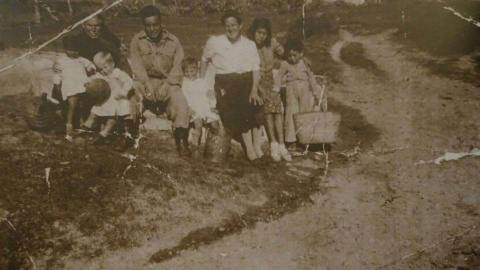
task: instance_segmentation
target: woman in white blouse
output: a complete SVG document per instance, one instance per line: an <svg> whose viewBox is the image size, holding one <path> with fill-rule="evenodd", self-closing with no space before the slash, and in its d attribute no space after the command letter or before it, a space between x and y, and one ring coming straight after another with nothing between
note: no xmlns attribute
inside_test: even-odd
<svg viewBox="0 0 480 270"><path fill-rule="evenodd" d="M226 130L230 132L234 137L241 135L248 159L252 161L256 160L263 155L260 146L258 131L259 126L255 118L263 102L258 93L258 89L260 77L260 60L255 43L247 38L241 35L242 27L242 20L238 13L232 11L228 11L222 16L221 21L225 29L225 34L217 36L213 36L208 40L204 50L201 64L200 77L203 78L206 72L207 65L210 61L215 69L215 91L217 99L217 107L223 124Z"/></svg>

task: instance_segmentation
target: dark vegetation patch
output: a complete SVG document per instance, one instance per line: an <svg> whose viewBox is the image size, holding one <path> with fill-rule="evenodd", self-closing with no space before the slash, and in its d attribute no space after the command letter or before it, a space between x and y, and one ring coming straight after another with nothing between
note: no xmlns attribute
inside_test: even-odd
<svg viewBox="0 0 480 270"><path fill-rule="evenodd" d="M367 149L373 146L373 143L377 141L380 137L380 131L365 120L360 110L352 108L343 104L339 101L329 97L328 110L334 112L341 114L342 120L339 130L339 144L334 148L338 151L351 150L360 142L362 149Z"/></svg>
<svg viewBox="0 0 480 270"><path fill-rule="evenodd" d="M255 225L257 221L270 221L294 211L304 204L310 202L309 195L322 190L321 181L322 169L303 169L312 176L303 176L290 172L285 164L269 162L260 168L251 167L241 156L233 159L223 167L199 159L186 161L177 157L170 133L147 132L142 140L140 149L131 151L138 156L133 162L113 150L115 144L99 147L91 146L89 137L76 137L73 143L67 142L61 134L35 132L30 130L25 119L33 114L36 97L26 93L0 98L0 180L2 184L0 188L0 212L8 211L7 219L16 229L11 228L5 220L0 223L0 269L21 269L30 267L27 252L35 258L42 258L48 268L61 268L64 258L83 259L97 257L108 251L132 247L140 244L148 237L176 222L195 222L195 218L187 214L195 211L197 215L206 216L217 204L245 207L245 212L231 211L219 226L202 228L187 235L177 247L162 251L152 257L152 261L160 261L168 258L184 249L212 242L219 238ZM359 111L331 100L330 110L341 113L343 117L340 133L341 144L335 146L334 150L350 149L362 140L362 148L367 149L378 137L378 131L364 120ZM251 204L251 198L265 198L258 206ZM45 177L45 168L50 168L49 187ZM335 164L342 157L331 155ZM248 199L235 199L237 194Z"/></svg>
<svg viewBox="0 0 480 270"><path fill-rule="evenodd" d="M400 7L408 2L414 2L414 0L408 0L404 1L396 0L392 0L388 1L382 1L383 3L379 5L366 5L358 6L350 5L340 1L333 4L320 6L318 9L323 13L331 14L335 19L336 22L343 28L357 35L363 35L378 34L388 29L398 29L402 24L401 11Z"/></svg>
<svg viewBox="0 0 480 270"><path fill-rule="evenodd" d="M124 199L131 193L131 187L115 180L123 168L129 164L128 160L110 153L94 151L88 146L62 143L63 138L53 134L43 134L30 131L24 118L33 109L28 107L34 103L34 97L26 94L6 97L0 101L1 126L0 131L0 165L2 173L0 177L0 195L1 199L0 208L10 211L8 219L15 227L15 231L5 222L1 222L0 246L2 257L0 269L22 269L28 261L23 260L27 251L33 255L39 255L39 251L50 251L53 255L66 254L75 247L75 241L71 238L91 237L103 243L103 248L112 249L133 245L135 243L122 230L123 222L119 219L122 214L132 214L128 204ZM51 184L49 189L45 174L46 167L51 169L49 180ZM118 241L114 243L106 241L107 236L115 237ZM103 228L104 224L114 224L108 228ZM102 228L102 235L97 233Z"/></svg>
<svg viewBox="0 0 480 270"><path fill-rule="evenodd" d="M474 53L480 49L480 28L458 17L448 10L444 9L444 6L451 7L463 14L467 18L472 17L478 21L480 17L480 10L478 1L446 1L445 5L436 1L392 0L384 2L380 5L366 5L358 7L342 4L327 5L321 8L322 13L333 14L336 18L337 22L340 27L358 35L378 34L388 29L398 29L393 36L394 41L405 46L411 53L418 49L435 57L444 57L453 58ZM464 80L468 82L478 84L478 76L470 74L456 66L456 61L422 61L420 63L437 75ZM478 70L480 66L480 57L473 58Z"/></svg>
<svg viewBox="0 0 480 270"><path fill-rule="evenodd" d="M480 46L480 29L472 24L456 16L450 11L443 8L443 4L433 1L397 0L386 1L380 5L368 5L357 7L346 5L334 5L323 12L332 12L338 16L339 24L356 34L360 34L365 35L379 33L388 29L398 29L396 37L396 41L407 45L413 48L420 49L433 55L442 56L460 55L472 53L475 49ZM463 6L480 5L471 1L452 1L445 5L458 9ZM466 12L465 17L478 16L479 9L469 9L465 8Z"/></svg>
<svg viewBox="0 0 480 270"><path fill-rule="evenodd" d="M471 17L472 18L477 21L480 21L480 2L473 0L462 1L454 0L445 0L446 6L452 7L462 14L467 18Z"/></svg>
<svg viewBox="0 0 480 270"><path fill-rule="evenodd" d="M332 13L311 13L306 16L305 21L300 17L292 21L288 29L286 38L294 38L303 39L305 35L305 42L304 56L312 62L312 69L315 74L327 77L330 82L339 84L341 76L341 69L339 63L335 62L332 58L329 51L332 45L338 41L339 25Z"/></svg>
<svg viewBox="0 0 480 270"><path fill-rule="evenodd" d="M302 18L298 1L293 1L289 4L288 12L283 14L268 12L268 10L279 10L281 4L277 1L264 1L263 7L259 8L259 3L253 4L243 10L245 31L255 16L264 16L272 19L274 33L284 33L279 38L280 43L292 37L306 38L306 55L314 61L314 70L316 74L327 74L333 82L338 82L339 66L331 59L328 50L338 39L338 29L342 28L359 35L377 34L388 29L398 29L394 38L398 42L406 45L410 48L418 48L431 54L445 56L467 54L473 52L480 43L480 29L454 15L436 2L390 0L378 5L353 6L341 2L330 4L326 4L316 1L307 6L305 22ZM73 3L75 12L71 19L67 14L66 3L48 2L59 14L60 21L55 21L44 14L44 20L41 25L31 24L33 11L30 5L24 5L16 1L8 1L0 4L4 20L0 28L1 36L10 37L2 41L5 48L14 47L28 48L29 26L36 46L47 40L63 29L79 19L88 11L93 10L99 6L88 2ZM177 12L171 6L184 7L183 1L160 1L164 9L164 23L170 31L179 37L187 54L199 58L203 50L202 46L210 35L223 33L223 29L219 21L219 10L214 14L200 15L197 11L188 16L168 15ZM126 5L105 13L107 24L112 31L117 34L127 48L134 33L143 28L137 14L131 14L126 11ZM468 10L471 1L455 1L447 4L455 8ZM222 2L223 7L231 4L224 1L208 1L201 5L190 5L197 6L210 5L215 8ZM61 41L59 40L45 48L49 50L61 51ZM191 31L193 25L198 25L195 31Z"/></svg>
<svg viewBox="0 0 480 270"><path fill-rule="evenodd" d="M406 265L397 265L401 268L420 269L424 268L441 269L456 269L463 270L478 269L480 266L480 238L478 230L478 226L467 231L465 235L462 235L445 242L439 243L436 247L415 256L415 260L407 261Z"/></svg>
<svg viewBox="0 0 480 270"><path fill-rule="evenodd" d="M480 44L480 29L472 24L456 16L450 11L445 9L439 4L434 4L425 2L421 2L414 6L412 5L405 7L406 18L405 23L405 30L407 39L414 46L435 55L443 56L468 54L473 52Z"/></svg>
<svg viewBox="0 0 480 270"><path fill-rule="evenodd" d="M471 52L480 45L480 28L455 16L452 12L444 9L442 4L437 2L409 0L389 0L377 5L354 6L339 2L328 4L316 1L307 6L305 25L305 37L310 37L321 32L331 32L339 27L344 28L357 34L372 34L379 33L387 29L398 29L398 40L436 55L467 54ZM205 21L213 22L215 26L220 26L218 21L219 13L227 7L245 7L241 10L246 16L246 26L251 20L251 14L256 15L263 14L269 17L281 17L288 14L290 18L297 17L292 22L284 17L279 22L285 26L289 23L291 27L291 34L296 37L302 32L298 26L303 25L300 9L302 1L293 0L288 2L272 0L273 1L254 1L247 6L235 6L234 1L199 1L198 5L193 4L189 1L160 1L165 14L165 24L171 28L178 24L187 23L192 18L202 24L203 28L209 28L212 24ZM0 6L0 11L3 17L1 32L4 37L8 36L9 40L3 40L5 47L17 47L28 38L28 25L33 19L33 5L25 4L21 1L1 1ZM47 1L48 6L54 9L59 20L55 21L46 14L41 25L31 24L32 35L37 42L53 37L55 33L81 18L87 13L101 6L97 3L86 1L73 3L74 15L69 17L66 2ZM480 18L480 4L475 1L456 1L450 0L444 5L453 7L461 12L467 17ZM127 13L128 0L126 4L107 12L106 16L110 26L118 23L123 25L131 18L138 18L136 14ZM182 20L178 20L178 14L173 6L179 7L198 8L209 6L214 14L208 15L196 15L183 16ZM271 11L280 11L286 4L288 12L282 15L272 15ZM129 41L133 35L128 28L121 31L127 33L125 41ZM135 23L135 32L141 27L141 23ZM284 30L275 26L276 31ZM237 5L241 5L242 1L238 1ZM257 11L264 10L269 13ZM41 9L44 14L46 9ZM209 34L215 33L209 30Z"/></svg>
<svg viewBox="0 0 480 270"><path fill-rule="evenodd" d="M455 58L443 60L435 59L427 59L420 57L410 57L411 60L425 67L429 70L431 74L438 76L449 78L462 81L473 84L473 85L480 86L480 82L478 78L478 74L479 70L476 71L476 73L469 70L461 69L456 66L458 59Z"/></svg>
<svg viewBox="0 0 480 270"><path fill-rule="evenodd" d="M340 57L343 62L354 67L364 69L372 73L381 79L386 80L387 76L386 72L379 68L376 63L368 58L365 54L365 49L361 43L354 42L350 42L345 44L342 48L340 53Z"/></svg>
<svg viewBox="0 0 480 270"><path fill-rule="evenodd" d="M233 213L232 216L223 223L214 227L210 226L193 231L183 238L178 245L170 248L160 250L151 256L150 262L157 263L168 260L178 255L184 250L192 248L196 248L202 245L207 245L219 239L237 232L245 228L253 228L258 221L269 222L277 219L289 213L293 212L306 203L311 203L310 195L317 192L325 192L326 190L317 176L323 174L323 169L313 170L311 177L301 177L297 176L293 177L284 171L281 164L271 164L267 167L265 167L262 173L262 178L272 186L264 191L268 200L263 206L250 206L245 213ZM379 138L380 134L379 130L370 124L364 119L359 110L346 106L334 99L330 99L329 106L330 111L342 114L342 121L339 130L339 140L342 144L333 146L337 152L344 150L352 150L360 141L362 149L369 149ZM334 164L344 163L345 159L342 155L333 154L329 160ZM249 180L245 185L251 185L253 180ZM311 148L319 149L318 145ZM311 152L309 156L315 155Z"/></svg>

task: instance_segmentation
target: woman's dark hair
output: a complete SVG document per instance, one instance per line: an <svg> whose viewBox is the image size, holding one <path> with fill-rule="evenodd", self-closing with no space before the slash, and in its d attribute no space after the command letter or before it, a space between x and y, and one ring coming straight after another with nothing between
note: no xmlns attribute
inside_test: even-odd
<svg viewBox="0 0 480 270"><path fill-rule="evenodd" d="M271 23L268 19L264 18L255 18L247 32L247 36L250 40L255 41L255 34L257 30L261 28L265 29L267 33L267 37L263 44L264 46L269 47L271 44L272 32L271 27Z"/></svg>
<svg viewBox="0 0 480 270"><path fill-rule="evenodd" d="M303 47L303 42L299 39L288 39L284 46L284 50L286 53L292 50L299 52L303 52L304 46Z"/></svg>
<svg viewBox="0 0 480 270"><path fill-rule="evenodd" d="M227 19L232 17L236 19L236 20L239 25L242 24L242 20L238 12L234 10L228 10L222 15L221 20L221 22L223 26L225 26L225 22Z"/></svg>
<svg viewBox="0 0 480 270"><path fill-rule="evenodd" d="M161 20L161 14L160 10L156 7L151 5L147 5L141 9L140 14L142 21L143 22L145 18L156 16Z"/></svg>

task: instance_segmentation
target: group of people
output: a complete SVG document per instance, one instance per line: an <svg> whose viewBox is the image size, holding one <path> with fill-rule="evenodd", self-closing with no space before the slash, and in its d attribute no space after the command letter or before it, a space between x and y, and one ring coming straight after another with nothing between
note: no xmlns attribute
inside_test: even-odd
<svg viewBox="0 0 480 270"><path fill-rule="evenodd" d="M247 37L242 35L243 21L236 11L228 11L220 18L226 34L209 37L199 62L195 57L185 57L180 41L163 27L160 12L155 6L145 6L140 13L144 29L133 37L130 46L130 64L123 51L119 39L105 28L102 16L94 17L83 24L83 31L77 35L64 37L64 47L66 55L54 63L54 90L61 93L61 99L66 105L66 139L71 140L74 135L75 115L82 108L80 129L91 131L97 123L103 123L96 144L104 144L116 126L121 126L126 134L123 150L131 147L138 132L138 119L143 111L142 106L131 106L140 102L148 109L162 104L166 106L167 117L172 121L173 134L177 150L181 156L190 156L189 135L193 144L199 145L203 127L223 128L242 143L248 160L254 162L264 155L261 148L261 126L265 125L270 145L271 157L276 161L292 159L289 150L296 150L296 137L293 115L298 112L310 111L318 95L309 82L310 65L303 57L303 43L296 39L288 40L283 47L272 36L271 22L264 18L256 18L247 32ZM215 71L214 86L215 98L209 97L209 85L205 79L208 65L212 65ZM280 95L280 86L286 82L286 103L285 110ZM283 59L275 77L273 70L276 59ZM93 104L86 104L85 94L93 98Z"/></svg>

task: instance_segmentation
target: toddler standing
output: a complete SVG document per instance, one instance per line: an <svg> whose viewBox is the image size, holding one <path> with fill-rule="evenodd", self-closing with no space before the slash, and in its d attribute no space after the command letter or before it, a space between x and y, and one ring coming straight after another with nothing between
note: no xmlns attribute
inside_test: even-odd
<svg viewBox="0 0 480 270"><path fill-rule="evenodd" d="M285 128L285 141L290 144L289 151L297 151L296 140L296 133L293 119L293 115L299 112L306 112L311 111L315 103L315 98L317 98L317 93L318 89L311 89L309 79L310 68L303 57L303 44L301 40L293 39L287 41L284 47L286 60L282 62L279 70L275 78L274 91L279 91L284 75L286 79L286 111L285 115L286 119Z"/></svg>
<svg viewBox="0 0 480 270"><path fill-rule="evenodd" d="M111 132L118 120L119 121L123 122L127 133L125 140L125 149L133 145L134 141L130 134L133 127L133 120L128 118L130 115L130 104L127 96L133 86L133 79L125 72L115 67L114 61L111 54L107 52L99 52L94 57L94 62L98 72L91 78L96 79L102 79L107 82L111 90L110 96L106 101L101 104L95 104L92 109L89 117L84 125L87 129L91 129L94 123L98 120L102 120L106 122L104 127L100 132L100 138L94 143L101 144L105 143L107 137Z"/></svg>
<svg viewBox="0 0 480 270"><path fill-rule="evenodd" d="M186 98L189 108L193 111L193 115L191 117L191 122L193 123L194 129L192 133L192 141L194 145L198 146L200 142L202 134L202 129L205 124L213 124L214 122L219 120L219 116L215 111L214 113L215 102L210 100L208 96L209 89L205 80L198 77L198 61L192 57L188 57L183 60L182 66L184 77L182 84L182 90Z"/></svg>
<svg viewBox="0 0 480 270"><path fill-rule="evenodd" d="M85 89L84 84L89 80L86 72L94 72L95 68L94 64L88 60L79 56L78 52L75 48L72 37L66 36L63 40L64 49L66 54L65 56L61 56L54 64L54 70L59 70L59 72L55 72L53 76L54 88L53 92L61 93L61 97L55 97L54 93L51 94L56 98L60 99L61 102L65 101L67 106L66 111L66 139L70 141L72 140L73 130L73 124L75 115L78 111L81 105L81 99L80 94L84 93Z"/></svg>

